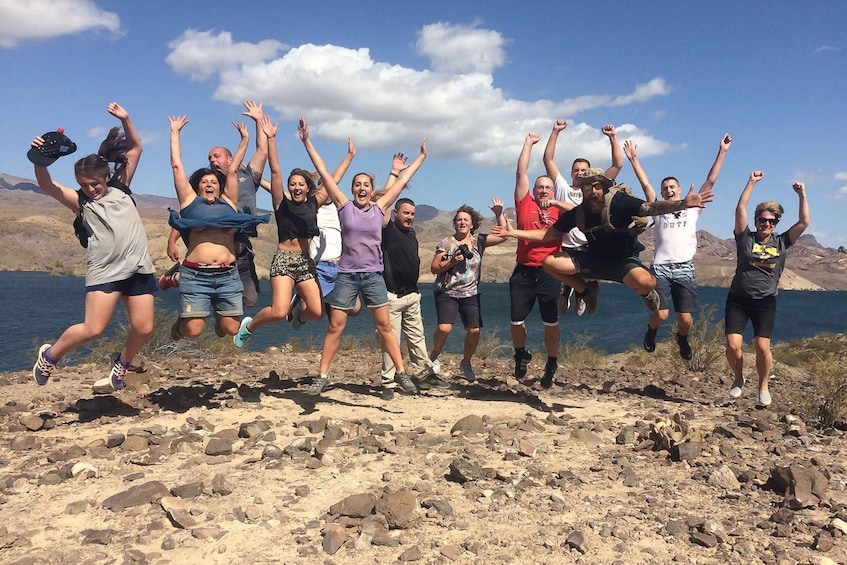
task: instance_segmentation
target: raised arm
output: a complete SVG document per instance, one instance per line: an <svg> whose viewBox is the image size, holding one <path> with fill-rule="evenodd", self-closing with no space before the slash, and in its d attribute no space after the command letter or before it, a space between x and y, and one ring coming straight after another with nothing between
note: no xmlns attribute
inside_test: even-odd
<svg viewBox="0 0 847 565"><path fill-rule="evenodd" d="M705 208L707 203L713 201L713 194L711 191L701 192L694 192L694 185L692 184L684 199L678 200L655 200L651 202L644 202L640 207L637 215L642 216L653 216L676 212L688 208Z"/></svg>
<svg viewBox="0 0 847 565"><path fill-rule="evenodd" d="M243 103L247 110L241 114L254 120L256 129L256 151L249 162L249 166L252 172L254 182L259 181L264 170L266 162L268 158L269 149L266 135L261 126L261 121L264 115L263 110L262 103L256 103L252 100L248 100Z"/></svg>
<svg viewBox="0 0 847 565"><path fill-rule="evenodd" d="M321 178L322 183L333 203L339 208L349 200L338 187L337 183L327 169L323 160L312 143L310 138L308 125L305 118L301 117L299 121L298 131L298 135L303 143L309 157Z"/></svg>
<svg viewBox="0 0 847 565"><path fill-rule="evenodd" d="M637 145L630 140L626 140L623 145L624 153L631 163L633 169L645 195L645 199L648 203L656 200L656 193L649 181L646 173L641 166L637 156Z"/></svg>
<svg viewBox="0 0 847 565"><path fill-rule="evenodd" d="M268 116L264 116L258 121L259 128L262 132L262 136L266 140L268 160L271 175L270 190L272 197L272 203L274 210L278 209L284 197L283 181L280 167L276 137L278 129L278 122L273 124Z"/></svg>
<svg viewBox="0 0 847 565"><path fill-rule="evenodd" d="M136 170L142 151L142 144L141 139L127 111L116 102L111 102L107 107L107 111L121 121L122 128L126 139L126 160L124 166L118 167L115 172L118 179L127 186L129 186Z"/></svg>
<svg viewBox="0 0 847 565"><path fill-rule="evenodd" d="M510 220L506 218L505 224L499 224L491 229L491 235L501 237L505 239L510 237L530 241L539 242L552 241L562 238L563 234L552 226L546 229L532 230L518 230L514 228Z"/></svg>
<svg viewBox="0 0 847 565"><path fill-rule="evenodd" d="M395 182L399 178L399 174L405 169L408 156L401 152L397 152L393 157L392 166L385 184L383 188L384 190L388 190Z"/></svg>
<svg viewBox="0 0 847 565"><path fill-rule="evenodd" d="M727 132L722 138L720 143L718 152L714 162L707 175L706 181L704 183L701 188L701 192L705 190L712 190L716 182L724 161L725 156L733 140Z"/></svg>
<svg viewBox="0 0 847 565"><path fill-rule="evenodd" d="M229 201L232 206L237 209L239 185L238 180L238 172L243 162L246 152L249 140L249 132L243 123L231 122L241 136L240 140L227 171L226 189L222 194L223 198Z"/></svg>
<svg viewBox="0 0 847 565"><path fill-rule="evenodd" d="M555 182L556 178L559 176L560 172L554 161L555 151L559 133L567 127L567 122L564 120L557 120L554 124L546 145L543 156L543 161L547 175Z"/></svg>
<svg viewBox="0 0 847 565"><path fill-rule="evenodd" d="M344 176L347 172L356 154L356 149L351 137L347 139L348 146L348 150L341 162L332 173L332 177L336 184L340 183Z"/></svg>
<svg viewBox="0 0 847 565"><path fill-rule="evenodd" d="M386 216L390 216L389 211L402 190L405 189L411 179L424 162L427 156L426 137L421 142L419 156L409 165L401 171L395 181L375 203L382 209Z"/></svg>
<svg viewBox="0 0 847 565"><path fill-rule="evenodd" d="M78 196L75 190L54 182L47 168L39 165L34 165L34 169L36 180L40 188L47 194L55 199L61 204L76 212L79 210ZM31 144L32 147L39 147L43 145L44 141L42 137L36 137Z"/></svg>
<svg viewBox="0 0 847 565"><path fill-rule="evenodd" d="M734 234L738 235L744 232L748 227L748 221L746 208L748 204L751 195L756 184L762 179L764 175L763 171L753 171L739 197L735 212L735 219Z"/></svg>
<svg viewBox="0 0 847 565"><path fill-rule="evenodd" d="M516 204L522 200L529 192L529 184L528 169L532 148L540 139L540 135L533 133L528 133L524 141L519 157L516 170L516 176L514 198ZM551 180L556 179L553 176Z"/></svg>
<svg viewBox="0 0 847 565"><path fill-rule="evenodd" d="M502 200L498 197L492 197L492 204L488 207L495 215L496 226L503 227L508 227L507 220L503 212L503 205ZM507 237L501 234L491 233L486 237L485 248L502 243L508 239Z"/></svg>
<svg viewBox="0 0 847 565"><path fill-rule="evenodd" d="M793 225L788 231L789 242L793 245L806 229L810 223L810 212L805 190L805 183L797 181L791 186L799 198L799 217L798 222Z"/></svg>
<svg viewBox="0 0 847 565"><path fill-rule="evenodd" d="M603 125L601 132L609 138L611 149L611 155L612 163L611 167L606 170L605 175L609 178L614 180L622 169L624 163L622 151L617 139L615 126L611 124Z"/></svg>
<svg viewBox="0 0 847 565"><path fill-rule="evenodd" d="M189 204L196 196L194 191L189 183L181 158L180 131L188 122L187 115L180 116L169 116L170 130L170 160L173 174L175 190L180 203L180 209Z"/></svg>

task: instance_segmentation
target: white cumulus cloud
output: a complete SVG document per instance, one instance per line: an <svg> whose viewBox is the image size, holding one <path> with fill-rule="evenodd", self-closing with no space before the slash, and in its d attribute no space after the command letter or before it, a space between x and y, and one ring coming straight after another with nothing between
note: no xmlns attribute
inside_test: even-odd
<svg viewBox="0 0 847 565"><path fill-rule="evenodd" d="M438 22L438 23L425 25L418 34L416 49L419 55L429 58L434 71L449 73L470 73L475 72L489 74L495 69L502 66L507 58L503 47L506 41L498 31L477 28L480 23L476 22L469 26Z"/></svg>
<svg viewBox="0 0 847 565"><path fill-rule="evenodd" d="M513 168L515 148L529 131L547 135L555 119L564 118L573 123L561 134L559 144L573 153L604 162L609 160L609 141L598 131L602 124L579 123L572 118L587 110L643 103L671 92L669 85L660 77L615 93L582 94L558 100L546 99L524 100L508 96L495 83L491 71L506 60L499 33L472 26L457 26L442 23L425 26L419 34L418 51L431 57L432 69L417 69L374 59L368 48L305 44L282 51L282 43L270 39L257 43L235 43L228 32L188 31L170 45L172 50L166 59L176 73L203 80L217 73L219 80L213 97L239 106L246 98L263 102L267 112L277 111L282 119L293 120L305 115L315 135L342 142L352 135L360 149L390 149L414 146L427 136L430 155L438 158L460 160L484 167ZM647 134L632 123L620 127L620 141L626 136L637 140L643 155L659 154L675 148ZM447 43L454 42L457 65L444 61L435 44L438 38Z"/></svg>
<svg viewBox="0 0 847 565"><path fill-rule="evenodd" d="M193 80L204 80L216 72L221 72L241 64L248 64L266 60L275 56L285 46L276 40L265 40L258 43L234 42L229 32L215 33L211 31L200 31L188 29L178 38L167 45L171 50L166 60L176 73L189 75Z"/></svg>
<svg viewBox="0 0 847 565"><path fill-rule="evenodd" d="M104 31L116 36L122 35L120 19L117 14L103 10L90 0L0 0L0 47L11 48L28 41L41 41L60 36L90 31Z"/></svg>
<svg viewBox="0 0 847 565"><path fill-rule="evenodd" d="M834 178L836 180L847 180L847 172L839 172L835 173Z"/></svg>

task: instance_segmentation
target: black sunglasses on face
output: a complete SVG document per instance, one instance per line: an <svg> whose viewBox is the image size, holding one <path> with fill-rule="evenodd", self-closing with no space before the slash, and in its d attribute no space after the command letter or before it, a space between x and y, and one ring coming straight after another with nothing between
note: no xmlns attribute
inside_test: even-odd
<svg viewBox="0 0 847 565"><path fill-rule="evenodd" d="M767 223L774 226L778 224L779 222L779 218L770 218L758 217L760 218L756 218L756 222L761 223Z"/></svg>

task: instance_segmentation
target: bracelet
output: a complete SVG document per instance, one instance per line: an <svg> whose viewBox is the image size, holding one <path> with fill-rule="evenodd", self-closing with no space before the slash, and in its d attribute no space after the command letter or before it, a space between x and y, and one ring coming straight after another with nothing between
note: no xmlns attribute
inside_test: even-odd
<svg viewBox="0 0 847 565"><path fill-rule="evenodd" d="M396 178L399 178L399 175L393 172L391 172L390 171L389 176L392 176Z"/></svg>

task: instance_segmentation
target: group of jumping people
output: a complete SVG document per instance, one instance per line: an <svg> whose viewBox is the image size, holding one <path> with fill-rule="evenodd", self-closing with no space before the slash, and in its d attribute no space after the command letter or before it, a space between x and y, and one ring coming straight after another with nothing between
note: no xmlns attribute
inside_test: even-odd
<svg viewBox="0 0 847 565"><path fill-rule="evenodd" d="M403 153L395 153L387 180L379 191L373 174L354 174L349 198L339 185L357 153L351 138L343 161L331 173L313 143L306 119L299 120L298 134L314 171L295 168L283 183L276 140L278 127L256 102L246 100L243 115L255 122L255 154L245 163L250 134L244 123L232 122L240 137L235 154L220 145L209 150L208 165L188 175L182 164L180 138L187 116L170 116L170 158L179 210L170 210L168 256L179 263L156 281L146 235L129 187L141 156L141 140L126 110L113 101L106 108L122 125L112 129L97 153L76 161L77 191L54 182L47 167L61 155L73 152L47 135L33 139L29 155L40 188L77 214L79 236L87 242L85 320L66 329L56 342L39 347L31 374L38 385L46 385L61 357L104 333L120 298L125 304L131 331L102 383L120 391L130 363L153 331L155 290L179 286L181 309L169 332L174 340L198 337L213 314L215 333L243 347L256 330L286 320L295 328L326 316L329 322L321 353L319 371L304 391L318 396L332 383L330 369L349 315L357 315L363 305L369 309L383 350L381 397L390 401L398 386L406 393L451 386L443 377L439 358L458 315L465 329L461 377L475 381L473 362L482 326L479 286L484 249L512 238L518 239L515 267L510 278L510 332L514 348L514 377L524 380L532 357L527 348L526 321L536 302L544 328L545 365L540 385L550 389L558 369L559 316L570 310L579 315L596 313L601 280L623 283L641 296L650 311L642 346L655 352L657 331L673 306L677 320L675 339L683 360L694 356L688 337L698 300L693 258L697 248L696 225L700 212L713 198L713 190L732 140L727 133L721 138L717 155L700 190L684 193L676 177L664 177L659 200L630 140L620 145L614 125L602 126L611 148L611 166L604 171L580 157L572 162L570 180L565 180L554 161L557 139L568 123L555 121L542 158L547 174L537 177L530 191L528 172L532 149L541 136L527 133L518 158L514 193L515 225L505 216L500 198L491 200L496 224L487 235L478 233L483 216L466 204L453 213L453 234L438 242L431 264L437 324L431 351L426 348L418 283L421 262L414 228L415 202L400 195L427 158L426 138L411 163ZM746 208L754 187L764 174L754 170L739 197L734 225L738 261L725 306L726 356L734 378L729 395L738 399L746 382L743 371L742 334L748 320L753 324L759 405L771 405L768 380L773 364L769 343L774 326L777 287L788 249L810 224L804 182L792 184L799 198L799 219L787 232L775 233L784 210L778 202L764 201L755 207L753 232L749 228ZM256 195L260 186L271 193L279 247L270 262L271 305L248 317L243 310L256 305L259 285L251 239L257 237L257 225L270 221L270 214L257 214ZM656 250L649 269L638 258L644 247L637 239L652 216ZM641 200L616 181L627 155L646 198ZM399 344L405 333L411 368L407 370ZM180 237L187 247L181 262L177 242ZM261 178L267 164L271 181Z"/></svg>

